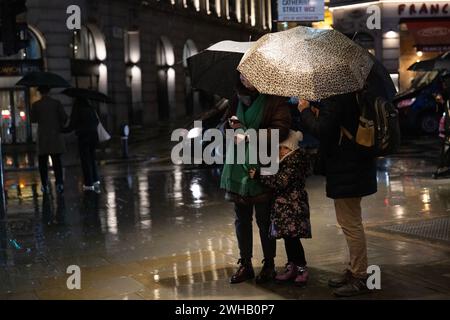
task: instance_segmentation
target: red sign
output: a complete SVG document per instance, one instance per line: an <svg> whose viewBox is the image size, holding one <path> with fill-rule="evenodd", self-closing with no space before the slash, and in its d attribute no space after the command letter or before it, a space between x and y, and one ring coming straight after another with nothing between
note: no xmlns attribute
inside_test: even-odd
<svg viewBox="0 0 450 320"><path fill-rule="evenodd" d="M408 30L414 38L417 47L437 47L446 46L450 45L450 19L424 19L426 20L414 19L416 20L406 21L405 22L407 26Z"/></svg>

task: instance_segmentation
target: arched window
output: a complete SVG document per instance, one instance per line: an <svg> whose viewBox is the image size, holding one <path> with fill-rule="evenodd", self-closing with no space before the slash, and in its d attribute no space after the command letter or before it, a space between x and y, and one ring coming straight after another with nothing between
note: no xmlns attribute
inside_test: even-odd
<svg viewBox="0 0 450 320"><path fill-rule="evenodd" d="M71 45L71 69L74 82L73 84L77 87L88 88L101 91L107 94L107 72L106 65L102 63L106 58L106 50L104 38L102 32L94 25L89 24L81 26L82 28L73 32L73 37Z"/></svg>
<svg viewBox="0 0 450 320"><path fill-rule="evenodd" d="M221 15L221 0L206 0L207 2L207 6L208 14L211 14L215 16L220 17Z"/></svg>
<svg viewBox="0 0 450 320"><path fill-rule="evenodd" d="M190 73L189 75L188 68L187 59L193 55L197 54L198 50L194 42L190 39L188 39L185 44L183 50L183 65L185 72L185 98L186 114L191 115L198 110L199 105L199 93L192 89L191 82Z"/></svg>
<svg viewBox="0 0 450 320"><path fill-rule="evenodd" d="M230 20L235 21L239 21L239 23L241 18L240 9L240 0L228 0L228 15Z"/></svg>
<svg viewBox="0 0 450 320"><path fill-rule="evenodd" d="M96 53L95 42L94 37L92 33L86 26L82 26L81 30L74 31L74 35L72 47L72 58L82 60L89 60L93 61L96 60Z"/></svg>
<svg viewBox="0 0 450 320"><path fill-rule="evenodd" d="M18 51L15 55L7 56L0 56L0 60L28 60L35 59L33 60L42 59L42 46L36 34L28 28L21 32L21 38L28 41L27 47Z"/></svg>
<svg viewBox="0 0 450 320"><path fill-rule="evenodd" d="M175 58L173 46L169 39L163 35L159 40L156 47L156 63L158 71L157 72L157 93L159 116L160 119L169 119L175 110L175 70L173 67L175 63Z"/></svg>

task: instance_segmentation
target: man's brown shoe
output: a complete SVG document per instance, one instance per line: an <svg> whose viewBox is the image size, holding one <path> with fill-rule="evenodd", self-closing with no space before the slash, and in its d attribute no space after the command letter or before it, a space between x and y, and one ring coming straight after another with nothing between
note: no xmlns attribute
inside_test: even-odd
<svg viewBox="0 0 450 320"><path fill-rule="evenodd" d="M352 275L351 271L347 269L347 270L344 271L344 273L334 278L330 279L329 278L328 285L329 287L336 288L342 287L344 285L348 283L352 276Z"/></svg>
<svg viewBox="0 0 450 320"><path fill-rule="evenodd" d="M340 297L350 297L358 295L367 294L372 292L368 288L366 282L367 282L367 278L356 278L352 276L350 280L344 285L340 287L335 289L333 292L335 296Z"/></svg>
<svg viewBox="0 0 450 320"><path fill-rule="evenodd" d="M230 282L231 284L235 284L243 282L254 278L255 276L254 271L252 265L250 261L246 261L242 259L239 259L238 264L240 264L240 266L234 275L231 277Z"/></svg>

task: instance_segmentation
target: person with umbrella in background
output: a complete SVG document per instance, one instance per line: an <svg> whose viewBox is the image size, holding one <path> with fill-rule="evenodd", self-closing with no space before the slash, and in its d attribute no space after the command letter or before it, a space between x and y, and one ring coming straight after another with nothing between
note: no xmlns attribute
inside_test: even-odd
<svg viewBox="0 0 450 320"><path fill-rule="evenodd" d="M442 93L436 94L435 97L436 102L443 110L443 115L440 121L439 132L439 136L442 141L442 145L440 154L438 167L436 171L432 176L435 179L442 177L450 176L450 75L446 75L446 76L442 78Z"/></svg>
<svg viewBox="0 0 450 320"><path fill-rule="evenodd" d="M97 132L97 128L99 121L95 108L90 104L87 98L81 96L75 97L70 122L68 127L64 129L64 132L68 132L75 131L78 139L79 152L84 181L83 190L86 191L94 191L98 193L100 192L100 183L96 161L96 150L99 140Z"/></svg>
<svg viewBox="0 0 450 320"><path fill-rule="evenodd" d="M65 151L65 145L62 130L67 120L67 116L61 102L49 96L50 88L66 88L71 86L64 78L57 74L49 72L33 72L26 73L16 84L18 86L33 87L37 87L41 95L41 99L32 104L30 114L31 122L38 124L38 134L37 145L39 160L39 168L42 186L42 192L47 196L50 192L48 177L48 159L51 155L56 184L56 189L59 194L62 194L64 190L63 181L63 172L61 156Z"/></svg>
<svg viewBox="0 0 450 320"><path fill-rule="evenodd" d="M50 191L48 177L48 158L51 156L56 183L56 189L58 193L63 193L64 189L63 176L63 170L61 156L66 150L62 130L66 123L67 119L67 115L60 101L49 96L50 86L38 86L38 90L41 95L41 99L32 104L31 111L31 121L38 124L38 136L37 143L40 178L41 176L42 192L49 195Z"/></svg>

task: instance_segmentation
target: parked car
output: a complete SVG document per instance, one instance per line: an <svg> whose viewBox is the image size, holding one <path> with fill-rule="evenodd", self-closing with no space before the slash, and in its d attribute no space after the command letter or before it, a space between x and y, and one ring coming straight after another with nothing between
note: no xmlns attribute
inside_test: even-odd
<svg viewBox="0 0 450 320"><path fill-rule="evenodd" d="M434 98L434 94L441 91L442 87L437 72L426 72L414 79L410 89L398 94L394 99L394 103L399 111L399 118L402 131L409 132L430 134L437 133L439 125L439 121L443 111L439 109Z"/></svg>

